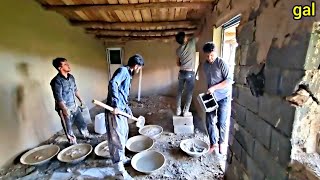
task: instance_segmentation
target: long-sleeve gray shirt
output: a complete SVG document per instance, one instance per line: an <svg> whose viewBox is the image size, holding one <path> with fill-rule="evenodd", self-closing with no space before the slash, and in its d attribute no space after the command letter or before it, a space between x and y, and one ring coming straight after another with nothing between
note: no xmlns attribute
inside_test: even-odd
<svg viewBox="0 0 320 180"><path fill-rule="evenodd" d="M227 97L231 95L232 83L233 82L232 77L231 78L232 73L230 73L228 65L220 58L217 57L212 63L209 63L207 60L203 65L204 71L206 76L208 88L209 88L214 85L218 84L224 81L225 80L227 80L227 85L226 87L222 89L218 89L214 91L214 95L215 95L217 101L218 101Z"/></svg>

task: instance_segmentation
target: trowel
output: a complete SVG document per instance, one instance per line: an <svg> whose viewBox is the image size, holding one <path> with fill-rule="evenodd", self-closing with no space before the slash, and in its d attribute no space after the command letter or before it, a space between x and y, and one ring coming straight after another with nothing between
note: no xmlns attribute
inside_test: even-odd
<svg viewBox="0 0 320 180"><path fill-rule="evenodd" d="M145 123L145 118L142 116L140 116L137 118L132 115L129 114L121 111L119 111L119 114L128 118L132 119L132 120L136 121L136 125L139 129L140 128L144 127ZM95 100L91 101L95 104L100 106L112 112L114 109L114 108L107 105L97 100Z"/></svg>

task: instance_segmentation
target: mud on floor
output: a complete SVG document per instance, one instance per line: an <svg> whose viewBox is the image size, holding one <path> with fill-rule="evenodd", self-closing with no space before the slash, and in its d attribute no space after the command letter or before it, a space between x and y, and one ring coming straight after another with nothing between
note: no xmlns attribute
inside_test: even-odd
<svg viewBox="0 0 320 180"><path fill-rule="evenodd" d="M162 96L143 97L140 102L132 100L130 105L135 116L141 115L146 117L146 125L153 124L162 126L164 130L163 134L156 140L152 149L160 152L164 154L166 158L165 166L151 174L147 175L136 171L130 165L125 168L133 178L138 180L149 179L196 179L223 179L223 172L221 167L225 160L225 156L217 155L214 153L209 155L205 155L197 158L189 156L178 147L182 139L197 138L208 142L208 137L197 129L193 135L176 135L173 133L172 118L175 102L174 98ZM69 164L63 163L54 158L49 162L43 165L37 166L31 166L23 165L18 162L18 157L14 165L8 168L0 171L0 179L49 179L54 174L60 173L64 175L69 175L75 179L93 179L81 174L85 169L98 167L105 168L111 167L112 163L110 158L104 158L96 156L93 151L84 161L76 164ZM92 125L89 125L89 130L92 135L90 139L81 138L76 129L75 132L78 137L78 143L88 143L94 147L106 139L106 135L99 135L94 133ZM69 146L62 131L56 134L47 141L41 144L57 144L62 149ZM128 125L130 129L129 138L138 134L138 128L133 124ZM95 115L104 111L102 108L96 107L89 111L93 120ZM120 179L110 173L108 179ZM127 157L131 157L135 154L126 150ZM203 129L203 127L197 127L195 128Z"/></svg>

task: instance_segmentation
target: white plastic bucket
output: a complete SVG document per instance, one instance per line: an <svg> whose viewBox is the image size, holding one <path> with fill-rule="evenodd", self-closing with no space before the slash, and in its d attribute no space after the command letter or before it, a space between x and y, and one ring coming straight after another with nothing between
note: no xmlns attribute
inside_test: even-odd
<svg viewBox="0 0 320 180"><path fill-rule="evenodd" d="M105 117L105 113L101 113L95 116L95 124L94 129L96 133L101 134L105 134L106 132Z"/></svg>

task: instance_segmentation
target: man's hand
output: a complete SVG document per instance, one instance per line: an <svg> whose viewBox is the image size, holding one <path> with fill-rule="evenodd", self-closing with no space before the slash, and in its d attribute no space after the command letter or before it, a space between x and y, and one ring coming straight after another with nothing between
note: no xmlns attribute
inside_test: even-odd
<svg viewBox="0 0 320 180"><path fill-rule="evenodd" d="M68 136L67 134L68 138L71 142L69 143L73 144L77 144L77 140L75 136L72 136L68 134Z"/></svg>
<svg viewBox="0 0 320 180"><path fill-rule="evenodd" d="M180 68L181 64L180 59L178 57L176 61L177 66L179 66Z"/></svg>
<svg viewBox="0 0 320 180"><path fill-rule="evenodd" d="M70 109L69 111L67 108L63 108L65 109L62 109L62 112L64 116L68 116L67 117L71 115Z"/></svg>
<svg viewBox="0 0 320 180"><path fill-rule="evenodd" d="M113 109L112 114L116 115L119 114L119 109L118 108L114 108L114 111Z"/></svg>
<svg viewBox="0 0 320 180"><path fill-rule="evenodd" d="M213 94L215 90L216 90L214 86L213 86L209 88L207 92L207 94Z"/></svg>
<svg viewBox="0 0 320 180"><path fill-rule="evenodd" d="M86 108L86 104L85 103L81 101L80 104L81 102L80 107L82 109Z"/></svg>

